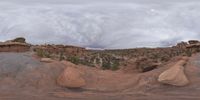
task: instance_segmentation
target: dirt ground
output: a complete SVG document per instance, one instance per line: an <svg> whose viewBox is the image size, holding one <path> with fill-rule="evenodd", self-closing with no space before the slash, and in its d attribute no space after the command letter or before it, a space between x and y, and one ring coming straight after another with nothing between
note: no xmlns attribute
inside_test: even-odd
<svg viewBox="0 0 200 100"><path fill-rule="evenodd" d="M65 62L55 61L51 63L43 63L38 60L38 58L33 57L31 53L0 53L0 100L162 100L200 100L200 53L192 56L186 66L185 72L190 81L190 84L184 87L178 87L167 85L161 84L157 82L158 75L168 68L177 60L172 60L172 62L168 63L164 66L162 68L158 68L152 71L144 73L140 73L134 72L132 73L121 70L117 71L99 70L100 69L79 65L78 67L81 71L85 72L84 78L86 81L87 85L80 89L70 89L59 87L56 83L56 79L66 66L70 66L71 63Z"/></svg>

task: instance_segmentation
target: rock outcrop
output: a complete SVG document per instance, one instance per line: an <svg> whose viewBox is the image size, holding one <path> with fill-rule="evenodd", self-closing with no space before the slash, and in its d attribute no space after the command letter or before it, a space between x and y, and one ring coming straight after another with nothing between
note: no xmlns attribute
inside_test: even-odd
<svg viewBox="0 0 200 100"><path fill-rule="evenodd" d="M21 38L17 38L13 40L11 40L4 42L0 42L0 52L25 52L30 50L31 45L27 44L25 40L25 38L19 37Z"/></svg>
<svg viewBox="0 0 200 100"><path fill-rule="evenodd" d="M2 42L0 44L0 52L25 52L30 50L30 45L23 43L14 42L10 42L6 43Z"/></svg>
<svg viewBox="0 0 200 100"><path fill-rule="evenodd" d="M189 82L189 81L186 76L184 72L184 66L187 62L187 58L183 57L185 58L181 58L183 59L177 62L177 63L167 70L160 74L159 78L158 79L159 82L161 83L177 86L184 86L188 84Z"/></svg>
<svg viewBox="0 0 200 100"><path fill-rule="evenodd" d="M83 77L81 76L81 72L77 69L73 67L67 67L60 76L59 76L57 80L57 84L63 87L70 88L80 88L86 85L86 83Z"/></svg>

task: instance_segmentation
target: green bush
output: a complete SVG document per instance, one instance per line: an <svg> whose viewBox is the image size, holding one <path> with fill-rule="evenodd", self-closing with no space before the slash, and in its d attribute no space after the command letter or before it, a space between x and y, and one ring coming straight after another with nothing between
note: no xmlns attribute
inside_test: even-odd
<svg viewBox="0 0 200 100"><path fill-rule="evenodd" d="M73 57L68 57L68 59L67 60L75 64L79 64L80 62L80 61L79 57L75 56L71 56Z"/></svg>
<svg viewBox="0 0 200 100"><path fill-rule="evenodd" d="M111 62L103 62L102 67L103 70L118 70L119 68L119 62L118 61L115 61Z"/></svg>
<svg viewBox="0 0 200 100"><path fill-rule="evenodd" d="M120 65L118 61L115 61L112 65L111 70L118 70L119 69L119 65Z"/></svg>
<svg viewBox="0 0 200 100"><path fill-rule="evenodd" d="M102 65L102 69L105 70L112 68L111 67L111 66L110 62L103 62Z"/></svg>

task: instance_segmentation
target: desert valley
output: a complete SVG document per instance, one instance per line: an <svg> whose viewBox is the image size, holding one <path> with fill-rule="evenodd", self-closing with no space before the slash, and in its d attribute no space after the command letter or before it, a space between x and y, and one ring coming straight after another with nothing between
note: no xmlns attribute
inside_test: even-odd
<svg viewBox="0 0 200 100"><path fill-rule="evenodd" d="M26 38L20 37L15 39L2 42L0 42L0 100L162 100L199 100L200 88L200 42L197 40L192 40L185 42L177 43L177 45L171 47L153 48L118 49L93 50L80 47L65 45L43 44L45 45L34 45L26 43Z"/></svg>

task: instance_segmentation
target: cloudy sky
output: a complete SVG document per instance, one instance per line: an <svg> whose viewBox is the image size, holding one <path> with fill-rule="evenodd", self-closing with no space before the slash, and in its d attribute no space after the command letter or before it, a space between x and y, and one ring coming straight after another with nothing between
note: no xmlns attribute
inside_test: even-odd
<svg viewBox="0 0 200 100"><path fill-rule="evenodd" d="M57 44L67 44L86 47L95 48L122 48L145 47L149 47L168 46L174 44L179 41L185 41L191 39L200 39L200 0L0 0L0 41L2 41L20 36L26 37L29 43L38 44L46 43Z"/></svg>

